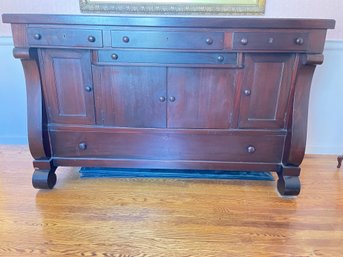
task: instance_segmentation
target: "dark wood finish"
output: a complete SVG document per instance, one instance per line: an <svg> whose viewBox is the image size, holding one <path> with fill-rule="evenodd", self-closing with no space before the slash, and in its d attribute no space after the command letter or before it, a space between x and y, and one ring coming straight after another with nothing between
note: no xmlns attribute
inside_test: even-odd
<svg viewBox="0 0 343 257"><path fill-rule="evenodd" d="M213 49L218 50L223 49L224 45L224 32L212 32L186 31L181 32L157 30L153 31L149 30L137 30L139 31L129 30L115 30L111 31L112 41L112 47L131 48L135 48L156 49L156 45L161 46L158 48L175 49L188 49L192 50L197 49ZM141 40L144 36L145 40Z"/></svg>
<svg viewBox="0 0 343 257"><path fill-rule="evenodd" d="M48 50L41 50L40 59L40 66L42 75L43 89L47 106L49 121L53 123L95 124L94 107L93 85L90 60L90 51L76 50L72 51L68 50Z"/></svg>
<svg viewBox="0 0 343 257"><path fill-rule="evenodd" d="M235 82L236 70L227 69L184 68L168 68L168 128L205 128L209 129L222 128L229 128L233 110L233 102L235 91ZM170 97L174 97L175 101L170 101Z"/></svg>
<svg viewBox="0 0 343 257"><path fill-rule="evenodd" d="M322 63L326 30L334 27L334 20L282 19L243 19L184 17L135 17L4 14L3 21L12 24L15 46L14 56L22 59L27 83L29 109L29 140L36 170L33 176L33 185L38 188L52 188L56 182L55 169L59 166L174 168L274 171L279 174L278 191L283 195L297 195L300 191L300 165L303 160L306 140L308 102L311 82L315 66Z"/></svg>
<svg viewBox="0 0 343 257"><path fill-rule="evenodd" d="M241 64L239 63L238 54L234 53L212 52L183 52L152 50L126 50L117 49L113 50L96 52L97 63L104 65L111 65L115 64L119 65L129 65L136 64L160 66L172 65L183 66L192 66L197 65L200 67L208 66L209 67L224 67L239 68Z"/></svg>
<svg viewBox="0 0 343 257"><path fill-rule="evenodd" d="M242 50L265 50L296 51L303 51L307 49L309 45L308 32L238 32L234 33L233 40L233 49Z"/></svg>
<svg viewBox="0 0 343 257"><path fill-rule="evenodd" d="M160 67L131 67L109 66L103 67L93 66L94 77L95 95L97 111L97 124L101 125L121 127L166 127L166 68Z"/></svg>
<svg viewBox="0 0 343 257"><path fill-rule="evenodd" d="M3 22L15 24L21 23L28 24L39 24L80 25L106 25L118 26L163 27L189 28L193 27L198 28L217 28L221 29L226 28L237 28L260 29L316 29L333 29L335 26L335 21L328 19L291 19L287 18L281 19L274 19L252 18L248 19L244 18L237 18L233 19L228 18L206 17L180 17L150 16L111 16L89 15L70 15L32 14L3 14Z"/></svg>
<svg viewBox="0 0 343 257"><path fill-rule="evenodd" d="M98 30L74 29L69 29L65 28L61 29L55 28L49 28L31 27L27 29L28 37L28 43L33 46L58 46L81 47L85 47L94 48L103 46L102 37L102 30Z"/></svg>
<svg viewBox="0 0 343 257"><path fill-rule="evenodd" d="M287 105L290 93L293 71L292 67L294 66L295 56L291 54L269 54L265 55L261 54L249 54L245 56L245 66L243 78L243 86L241 90L241 102L239 118L239 128L255 128L259 129L268 128L284 128L285 124L285 117Z"/></svg>
<svg viewBox="0 0 343 257"><path fill-rule="evenodd" d="M106 131L97 132L92 129L89 131L75 132L52 130L50 134L52 142L54 157L72 157L105 158L131 159L168 160L186 160L236 162L266 162L277 163L281 161L282 147L285 137L282 135L275 135L271 136L264 132L250 136L245 133L235 132L216 132L198 133L195 131L189 130L181 132L170 130L168 134L163 131L150 130L126 130ZM247 151L249 147L254 147L256 151L252 152ZM80 144L85 144L87 147L80 147Z"/></svg>

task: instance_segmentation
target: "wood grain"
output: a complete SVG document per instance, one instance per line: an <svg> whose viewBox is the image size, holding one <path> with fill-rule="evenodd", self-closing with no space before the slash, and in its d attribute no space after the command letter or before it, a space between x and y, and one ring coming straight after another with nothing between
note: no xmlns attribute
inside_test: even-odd
<svg viewBox="0 0 343 257"><path fill-rule="evenodd" d="M59 179L54 190L48 191L33 189L30 182L32 173L31 157L27 146L0 146L0 256L113 256L117 257L184 256L343 256L343 200L342 196L343 182L343 173L336 168L336 156L306 156L302 166L302 191L298 198L280 198L275 192L275 182L265 181L184 180L166 179L79 179L77 169L59 168L57 172Z"/></svg>

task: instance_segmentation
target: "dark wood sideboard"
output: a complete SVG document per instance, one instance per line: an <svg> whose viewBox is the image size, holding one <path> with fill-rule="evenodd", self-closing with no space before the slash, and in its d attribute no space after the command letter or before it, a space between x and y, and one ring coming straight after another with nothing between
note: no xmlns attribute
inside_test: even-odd
<svg viewBox="0 0 343 257"><path fill-rule="evenodd" d="M300 165L304 156L307 128L308 105L311 81L316 65L323 63L323 50L327 29L334 29L335 22L331 20L303 19L281 19L243 18L120 16L3 14L3 21L12 24L15 57L21 59L26 78L28 102L28 130L30 150L34 159L33 187L38 188L53 188L56 182L55 170L59 166L190 169L265 171L276 171L279 177L277 187L281 195L298 195L300 191Z"/></svg>

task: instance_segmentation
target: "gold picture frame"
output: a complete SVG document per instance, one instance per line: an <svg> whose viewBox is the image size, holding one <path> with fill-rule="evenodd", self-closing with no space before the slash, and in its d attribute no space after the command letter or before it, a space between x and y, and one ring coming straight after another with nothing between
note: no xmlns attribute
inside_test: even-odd
<svg viewBox="0 0 343 257"><path fill-rule="evenodd" d="M132 0L134 1L126 0L80 0L80 11L86 13L108 13L125 14L170 15L192 15L197 16L201 15L205 16L209 15L214 16L243 15L260 15L264 14L266 0Z"/></svg>

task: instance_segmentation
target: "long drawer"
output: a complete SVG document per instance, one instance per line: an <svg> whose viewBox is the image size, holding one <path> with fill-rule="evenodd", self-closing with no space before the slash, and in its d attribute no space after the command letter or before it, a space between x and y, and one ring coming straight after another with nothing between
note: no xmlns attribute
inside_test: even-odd
<svg viewBox="0 0 343 257"><path fill-rule="evenodd" d="M102 50L96 51L96 62L103 64L130 64L134 63L145 64L182 64L202 65L236 66L240 66L239 60L237 53L208 52L180 52L161 50L122 50L117 49L113 50Z"/></svg>
<svg viewBox="0 0 343 257"><path fill-rule="evenodd" d="M112 30L111 33L112 43L112 47L139 48L168 49L207 49L218 50L223 49L224 45L224 32L208 31L157 31L127 30Z"/></svg>
<svg viewBox="0 0 343 257"><path fill-rule="evenodd" d="M198 131L187 132L187 130L177 131L170 131L143 129L103 129L100 131L93 129L91 130L75 131L51 130L50 135L52 143L52 149L54 157L74 157L97 158L126 159L171 160L200 160L205 161L260 162L266 162L279 163L281 160L285 135L249 135L246 133L225 133Z"/></svg>

